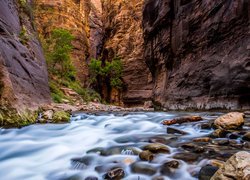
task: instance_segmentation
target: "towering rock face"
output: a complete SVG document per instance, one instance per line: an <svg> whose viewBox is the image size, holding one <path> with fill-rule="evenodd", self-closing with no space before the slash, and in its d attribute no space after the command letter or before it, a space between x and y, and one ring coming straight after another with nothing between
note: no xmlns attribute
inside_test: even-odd
<svg viewBox="0 0 250 180"><path fill-rule="evenodd" d="M154 82L153 96L155 101L167 108L172 109L185 109L189 108L198 109L225 108L245 108L250 106L250 45L249 31L250 3L246 0L220 0L216 1L212 0L146 0L143 15L145 60L152 74Z"/></svg>
<svg viewBox="0 0 250 180"><path fill-rule="evenodd" d="M1 9L0 14L0 106L9 105L20 110L27 108L35 108L42 104L49 103L50 101L50 94L48 84L48 79L46 65L41 46L36 37L36 34L32 25L32 18L27 5L21 4L13 0L1 0L0 5Z"/></svg>
<svg viewBox="0 0 250 180"><path fill-rule="evenodd" d="M96 52L96 56L102 56L102 58L106 60L110 60L116 56L120 57L122 59L123 67L123 80L126 87L122 93L122 97L121 101L126 105L133 105L140 104L147 100L151 98L152 91L151 75L144 61L143 56L143 46L142 17L142 12L143 0L132 0L128 1L120 0L102 0L102 29L103 37L101 43L97 48ZM115 94L114 92L111 96L111 101L117 101Z"/></svg>
<svg viewBox="0 0 250 180"><path fill-rule="evenodd" d="M73 43L74 49L72 55L73 63L76 69L77 73L78 80L84 85L86 85L88 75L88 71L87 60L89 59L90 51L89 38L90 34L89 23L89 16L88 18L90 12L91 6L90 0L52 0L54 1L48 0L35 0L34 2L36 26L40 35L45 37L49 35L53 29L58 28L63 28L68 30L74 35L75 39Z"/></svg>

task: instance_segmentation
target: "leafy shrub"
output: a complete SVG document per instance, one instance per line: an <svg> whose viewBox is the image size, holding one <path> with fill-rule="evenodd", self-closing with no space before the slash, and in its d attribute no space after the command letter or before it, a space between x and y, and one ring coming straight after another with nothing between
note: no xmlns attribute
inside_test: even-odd
<svg viewBox="0 0 250 180"><path fill-rule="evenodd" d="M105 62L105 66L104 64L103 66L101 60L93 59L91 60L89 65L90 73L90 80L92 84L93 84L97 83L98 76L101 78L108 78L111 86L118 89L122 88L123 83L122 82L121 77L122 79L122 64L120 58L115 57L111 62Z"/></svg>

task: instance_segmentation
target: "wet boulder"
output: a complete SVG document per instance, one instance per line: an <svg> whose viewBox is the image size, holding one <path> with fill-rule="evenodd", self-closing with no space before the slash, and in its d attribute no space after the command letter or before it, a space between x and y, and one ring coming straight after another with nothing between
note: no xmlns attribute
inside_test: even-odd
<svg viewBox="0 0 250 180"><path fill-rule="evenodd" d="M198 116L183 116L185 117L180 117L170 120L166 120L162 121L162 124L165 125L180 124L190 122L194 122L201 121L202 119L202 117Z"/></svg>
<svg viewBox="0 0 250 180"><path fill-rule="evenodd" d="M199 177L198 175L199 180L210 180L211 178L216 172L219 168L214 166L208 165L203 167L202 167L200 171L199 172Z"/></svg>
<svg viewBox="0 0 250 180"><path fill-rule="evenodd" d="M150 151L148 150L144 150L146 151L142 151L139 155L140 159L144 161L152 161L154 157L154 154Z"/></svg>
<svg viewBox="0 0 250 180"><path fill-rule="evenodd" d="M201 138L197 138L193 139L193 142L198 142L207 143L211 141L212 139L209 137L199 137Z"/></svg>
<svg viewBox="0 0 250 180"><path fill-rule="evenodd" d="M134 173L149 175L153 175L156 174L157 170L157 168L149 164L141 162L136 162L132 164L131 167L131 171Z"/></svg>
<svg viewBox="0 0 250 180"><path fill-rule="evenodd" d="M88 176L90 177L85 178L85 180L98 180L98 177L92 176Z"/></svg>
<svg viewBox="0 0 250 180"><path fill-rule="evenodd" d="M217 118L214 122L215 127L218 128L228 130L233 130L241 128L244 124L244 120L243 115L245 114L237 112L236 112L232 112L221 116Z"/></svg>
<svg viewBox="0 0 250 180"><path fill-rule="evenodd" d="M107 180L118 180L122 179L125 175L125 173L123 169L121 168L115 168L109 171L105 174L104 174L103 178Z"/></svg>
<svg viewBox="0 0 250 180"><path fill-rule="evenodd" d="M167 129L167 133L170 134L176 134L185 135L189 133L186 132L172 127L168 127Z"/></svg>
<svg viewBox="0 0 250 180"><path fill-rule="evenodd" d="M229 140L225 138L219 138L212 140L212 143L216 145L228 145L229 144Z"/></svg>
<svg viewBox="0 0 250 180"><path fill-rule="evenodd" d="M173 156L173 158L182 160L186 162L193 162L198 160L199 159L199 155L195 153L190 153L192 152L188 153L178 153Z"/></svg>
<svg viewBox="0 0 250 180"><path fill-rule="evenodd" d="M242 138L242 140L249 141L250 141L250 132L247 132Z"/></svg>
<svg viewBox="0 0 250 180"><path fill-rule="evenodd" d="M170 153L170 149L166 145L158 143L151 143L153 144L146 145L143 149L143 150L147 150L152 152L153 153Z"/></svg>
<svg viewBox="0 0 250 180"><path fill-rule="evenodd" d="M213 138L222 138L226 137L229 132L230 131L227 131L223 129L218 129L214 130L210 136Z"/></svg>
<svg viewBox="0 0 250 180"><path fill-rule="evenodd" d="M181 147L186 150L189 151L191 151L197 153L201 153L205 151L204 147L196 145L192 143L185 143L187 144L183 144Z"/></svg>
<svg viewBox="0 0 250 180"><path fill-rule="evenodd" d="M221 180L230 179L249 180L250 178L250 153L249 153L245 151L242 151L235 154L231 157L229 159L224 165L224 166L219 169L214 175L211 179L212 180Z"/></svg>

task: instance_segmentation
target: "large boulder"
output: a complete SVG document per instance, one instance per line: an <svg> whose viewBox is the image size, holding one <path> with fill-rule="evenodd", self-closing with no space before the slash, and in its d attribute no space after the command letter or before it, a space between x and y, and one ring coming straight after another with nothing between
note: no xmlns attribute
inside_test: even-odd
<svg viewBox="0 0 250 180"><path fill-rule="evenodd" d="M212 180L227 180L231 179L244 180L249 180L250 178L250 153L243 151L241 151L232 156L214 175L211 179Z"/></svg>
<svg viewBox="0 0 250 180"><path fill-rule="evenodd" d="M232 112L221 116L214 121L215 128L216 127L222 129L230 130L235 129L237 129L241 127L244 123L243 113L236 112Z"/></svg>

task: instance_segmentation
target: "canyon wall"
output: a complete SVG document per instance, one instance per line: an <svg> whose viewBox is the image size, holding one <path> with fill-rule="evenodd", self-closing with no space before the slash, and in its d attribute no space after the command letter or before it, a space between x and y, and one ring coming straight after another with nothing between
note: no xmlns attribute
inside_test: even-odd
<svg viewBox="0 0 250 180"><path fill-rule="evenodd" d="M32 22L33 21L31 13L29 10L29 5L25 4L17 3L17 1L11 0L1 0L0 3L1 10L0 11L0 103L1 107L6 106L11 106L19 110L23 110L26 108L36 108L40 105L45 104L50 102L50 94L48 84L48 80L47 69L41 46L37 38Z"/></svg>
<svg viewBox="0 0 250 180"><path fill-rule="evenodd" d="M126 106L143 104L147 100L151 99L152 89L152 80L151 75L144 61L143 56L143 41L142 20L142 16L143 0L132 0L128 1L120 0L102 0L102 26L103 32L102 44L98 45L97 56L102 56L102 58L106 60L110 60L117 56L121 58L123 66L123 74L122 78L124 82L125 87L121 95L121 100ZM117 101L113 94L111 97L111 101Z"/></svg>
<svg viewBox="0 0 250 180"><path fill-rule="evenodd" d="M168 109L210 109L223 108L232 109L249 108L250 104L250 45L249 30L250 4L248 0L150 0L146 0L143 13L144 41L144 54L145 60L152 74L154 83L153 96L155 103L160 105Z"/></svg>
<svg viewBox="0 0 250 180"><path fill-rule="evenodd" d="M90 56L90 47L89 40L90 34L89 19L89 15L91 7L90 0L52 0L54 1L48 0L34 0L34 13L36 22L36 26L39 34L43 37L48 37L52 30L56 28L61 28L69 30L75 38L72 44L74 48L72 54L73 64L76 70L78 79L83 85L87 85L88 72L88 68L87 61Z"/></svg>

